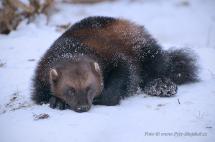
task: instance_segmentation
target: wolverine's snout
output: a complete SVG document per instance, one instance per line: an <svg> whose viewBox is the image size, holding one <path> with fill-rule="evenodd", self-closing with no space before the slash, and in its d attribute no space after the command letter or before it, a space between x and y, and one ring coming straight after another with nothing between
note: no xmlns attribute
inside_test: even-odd
<svg viewBox="0 0 215 142"><path fill-rule="evenodd" d="M74 111L75 110L77 112L85 112L89 110L90 109L90 105L84 105L80 106L75 107Z"/></svg>

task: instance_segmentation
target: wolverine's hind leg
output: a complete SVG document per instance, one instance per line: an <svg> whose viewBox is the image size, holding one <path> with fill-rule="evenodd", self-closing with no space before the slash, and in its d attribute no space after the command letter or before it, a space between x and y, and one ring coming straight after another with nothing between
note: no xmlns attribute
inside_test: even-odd
<svg viewBox="0 0 215 142"><path fill-rule="evenodd" d="M141 88L146 94L154 96L167 97L175 95L177 91L177 86L173 81L168 75L169 59L165 51L164 52L158 44L152 44L150 48L148 47L143 48L142 55L143 55L143 59L141 61L141 79L140 86ZM144 54L147 53L146 55Z"/></svg>
<svg viewBox="0 0 215 142"><path fill-rule="evenodd" d="M143 89L144 93L145 93L152 96L167 97L169 97L175 95L177 92L177 85L172 81L168 78L162 77L163 78L158 78L151 81L146 84Z"/></svg>

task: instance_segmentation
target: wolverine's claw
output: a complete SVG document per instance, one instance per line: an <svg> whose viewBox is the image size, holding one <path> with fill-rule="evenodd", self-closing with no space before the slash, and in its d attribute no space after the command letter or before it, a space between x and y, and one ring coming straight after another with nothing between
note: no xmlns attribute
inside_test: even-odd
<svg viewBox="0 0 215 142"><path fill-rule="evenodd" d="M54 109L56 108L62 110L66 109L65 108L65 104L66 105L63 101L53 96L49 99L49 106Z"/></svg>

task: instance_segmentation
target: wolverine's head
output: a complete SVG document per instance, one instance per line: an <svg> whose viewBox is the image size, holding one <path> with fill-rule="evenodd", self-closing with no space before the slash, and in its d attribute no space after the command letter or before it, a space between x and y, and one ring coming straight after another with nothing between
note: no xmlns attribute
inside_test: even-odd
<svg viewBox="0 0 215 142"><path fill-rule="evenodd" d="M83 60L84 61L68 62L63 62L59 64L55 67L50 70L49 75L51 87L52 92L54 96L62 100L74 110L78 112L84 112L89 110L92 104L94 97L100 95L101 91L103 88L103 84L102 77L99 65L96 62Z"/></svg>

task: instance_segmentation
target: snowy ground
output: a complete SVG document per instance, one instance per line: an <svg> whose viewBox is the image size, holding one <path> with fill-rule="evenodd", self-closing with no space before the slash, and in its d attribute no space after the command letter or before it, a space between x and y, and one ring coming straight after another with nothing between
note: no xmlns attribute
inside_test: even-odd
<svg viewBox="0 0 215 142"><path fill-rule="evenodd" d="M122 1L111 3L109 2L86 6L79 5L57 4L58 10L51 18L51 20L47 26L45 16L40 16L34 23L27 25L23 22L17 30L8 35L0 35L0 137L0 142L45 142L49 141L54 142L65 142L69 141L74 142L130 142L157 141L179 141L212 142L215 138L215 39L215 0L189 0L189 5L184 4L179 0L143 0L143 2L133 1ZM85 17L93 15L98 15L120 17L128 19L145 26L154 37L158 39L159 43L166 48L173 46L180 47L190 47L197 53L199 61L201 82L182 86L179 87L179 91L175 97L167 98L150 97L143 94L123 100L119 106L108 107L106 106L93 106L89 112L83 113L79 113L69 110L62 111L50 109L48 105L40 106L33 104L30 98L31 79L37 62L43 54L56 38L63 33L56 29L56 25L73 23ZM36 120L38 114L48 114L49 118Z"/></svg>

